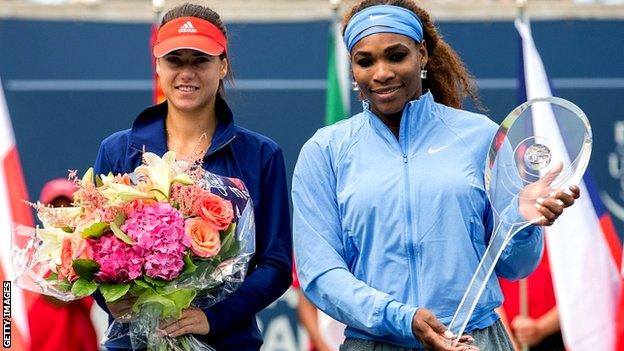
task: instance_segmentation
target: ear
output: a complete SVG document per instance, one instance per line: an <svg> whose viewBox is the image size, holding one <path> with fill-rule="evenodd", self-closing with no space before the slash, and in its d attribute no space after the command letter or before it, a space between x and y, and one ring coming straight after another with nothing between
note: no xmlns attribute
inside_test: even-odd
<svg viewBox="0 0 624 351"><path fill-rule="evenodd" d="M428 61L428 54L426 46L426 40L425 42L424 38L418 46L418 50L421 56L421 66L419 67L423 68L425 67Z"/></svg>
<svg viewBox="0 0 624 351"><path fill-rule="evenodd" d="M221 61L219 76L220 80L224 79L227 74L229 70L229 62L227 58L228 57L224 57Z"/></svg>
<svg viewBox="0 0 624 351"><path fill-rule="evenodd" d="M156 72L159 77L160 75L160 58L156 58Z"/></svg>

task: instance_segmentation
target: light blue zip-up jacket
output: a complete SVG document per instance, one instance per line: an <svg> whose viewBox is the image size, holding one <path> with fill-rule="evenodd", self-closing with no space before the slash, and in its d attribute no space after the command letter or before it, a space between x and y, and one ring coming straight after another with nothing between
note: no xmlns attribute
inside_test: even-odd
<svg viewBox="0 0 624 351"><path fill-rule="evenodd" d="M497 125L484 116L448 107L435 102L430 92L406 105L403 112L398 140L364 102L364 112L331 126L320 129L302 148L293 176L294 232L295 254L300 282L307 297L324 312L348 325L346 337L388 342L406 347L422 347L412 334L412 319L418 307L430 309L443 324L448 325L476 269L492 230L493 220L484 185L484 172L486 155ZM511 279L527 276L537 265L542 255L543 237L540 227L530 226L515 236L503 253L496 269L497 275ZM489 281L466 330L489 327L499 318L493 309L502 304L502 294L494 275Z"/></svg>

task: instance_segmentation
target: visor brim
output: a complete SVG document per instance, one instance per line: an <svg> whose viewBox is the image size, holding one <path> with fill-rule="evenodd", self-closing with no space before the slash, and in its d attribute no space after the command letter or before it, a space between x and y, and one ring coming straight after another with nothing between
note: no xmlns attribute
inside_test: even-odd
<svg viewBox="0 0 624 351"><path fill-rule="evenodd" d="M204 37L196 36L192 36L184 35L186 36L173 37L155 45L153 50L153 54L157 59L173 51L183 49L190 49L199 51L212 56L219 56L226 50L217 43Z"/></svg>

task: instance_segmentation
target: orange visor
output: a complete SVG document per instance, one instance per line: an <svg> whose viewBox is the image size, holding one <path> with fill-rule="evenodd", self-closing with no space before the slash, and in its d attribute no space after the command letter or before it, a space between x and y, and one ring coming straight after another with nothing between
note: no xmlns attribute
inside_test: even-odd
<svg viewBox="0 0 624 351"><path fill-rule="evenodd" d="M195 17L181 17L170 21L160 27L157 35L157 39L153 49L154 56L158 58L163 56L175 50L184 49L193 49L207 54L213 56L217 56L227 51L227 41L222 31L213 24L208 21Z"/></svg>

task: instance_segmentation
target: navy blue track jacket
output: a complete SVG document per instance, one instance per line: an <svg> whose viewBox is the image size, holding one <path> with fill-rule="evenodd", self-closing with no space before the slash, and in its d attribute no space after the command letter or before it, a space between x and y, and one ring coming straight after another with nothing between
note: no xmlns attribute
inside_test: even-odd
<svg viewBox="0 0 624 351"><path fill-rule="evenodd" d="M210 333L205 336L195 335L217 350L259 350L262 343L262 337L256 322L255 315L284 293L291 284L292 244L287 186L282 149L269 138L235 125L231 111L223 99L217 98L216 109L218 124L209 149L204 158L203 168L215 174L242 179L249 191L253 201L256 226L256 250L250 264L247 276L239 289L215 305L205 310L210 326ZM128 173L140 165L143 151L155 153L161 156L167 151L165 132L165 117L167 113L167 102L146 109L136 119L132 128L114 133L102 142L95 162L95 174ZM94 295L98 303L111 317L100 293ZM126 345L106 344L112 350L130 348L128 339Z"/></svg>

